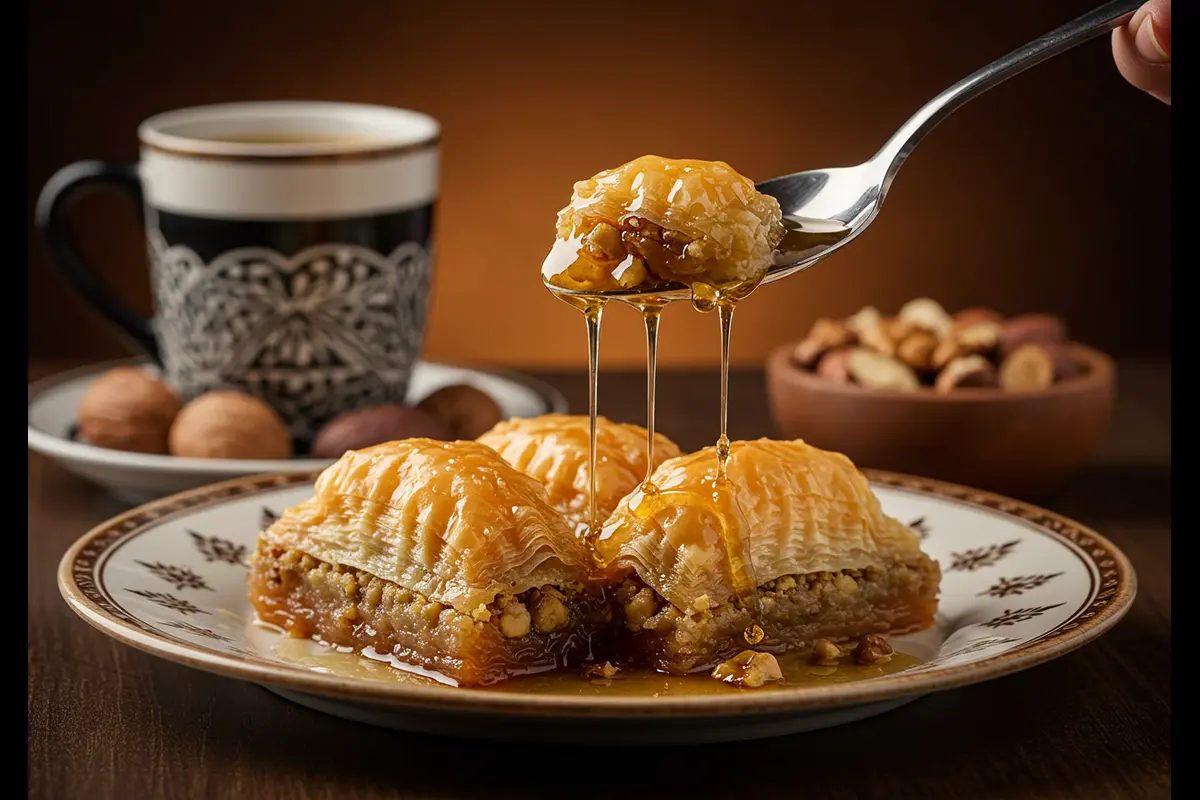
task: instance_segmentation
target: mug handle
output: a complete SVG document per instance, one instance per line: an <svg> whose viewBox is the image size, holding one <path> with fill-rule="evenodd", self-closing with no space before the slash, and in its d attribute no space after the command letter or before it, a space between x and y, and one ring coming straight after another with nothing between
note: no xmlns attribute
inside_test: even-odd
<svg viewBox="0 0 1200 800"><path fill-rule="evenodd" d="M35 215L36 224L43 236L52 255L51 262L71 287L98 312L130 337L156 361L160 361L158 348L150 320L134 312L112 294L98 279L95 272L81 256L69 225L69 212L74 200L84 193L104 185L112 185L122 190L135 201L139 218L144 214L142 186L136 165L119 164L97 161L81 161L63 167L48 180L38 198Z"/></svg>

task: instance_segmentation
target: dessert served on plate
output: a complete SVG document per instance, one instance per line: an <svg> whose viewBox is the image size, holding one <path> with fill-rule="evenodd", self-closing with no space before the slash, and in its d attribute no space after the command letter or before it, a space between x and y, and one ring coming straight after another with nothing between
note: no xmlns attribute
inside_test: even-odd
<svg viewBox="0 0 1200 800"><path fill-rule="evenodd" d="M730 657L744 648L743 631L756 620L765 632L758 649L779 652L800 648L822 639L841 641L872 634L905 633L932 626L940 577L938 565L921 551L919 537L912 529L883 513L865 478L845 456L814 448L802 442L763 440L732 443L727 469L731 491L714 499L717 462L714 447L669 460L654 472L655 493L635 492L623 500L595 542L599 556L619 572L630 574L617 593L618 619L629 634L627 650L654 668L679 675ZM732 574L722 544L742 552L753 573ZM735 600L748 590L758 592L759 608L740 606Z"/></svg>
<svg viewBox="0 0 1200 800"><path fill-rule="evenodd" d="M382 654L464 685L493 682L514 674L579 661L589 653L589 639L609 616L601 595L589 583L590 554L559 512L552 508L540 483L509 466L494 450L478 443L411 439L347 453L319 476L312 499L289 509L259 536L250 579L250 599L261 619L299 637L316 637L328 643Z"/></svg>
<svg viewBox="0 0 1200 800"><path fill-rule="evenodd" d="M571 668L580 679L601 680L646 669L677 675L701 673L742 688L790 679L774 655L813 648L806 660L832 674L850 657L837 643L855 640L854 665L886 662L893 652L879 634L910 632L932 626L941 574L910 529L883 513L865 478L846 457L794 441L730 442L725 432L729 339L734 307L760 283L788 229L777 202L722 162L682 161L646 156L577 184L571 203L559 214L558 239L543 266L543 283L585 314L589 338L589 416L553 415L499 424L472 443L407 439L348 453L318 478L314 498L290 509L260 535L251 580L252 601L262 619L289 631L432 672L459 685L491 684L535 671ZM648 365L647 427L611 423L596 412L597 358L601 312L615 290L669 285L688 287L697 311L718 310L721 330L721 414L716 445L688 455L654 430L655 355L659 316L666 299L628 296L647 323Z"/></svg>

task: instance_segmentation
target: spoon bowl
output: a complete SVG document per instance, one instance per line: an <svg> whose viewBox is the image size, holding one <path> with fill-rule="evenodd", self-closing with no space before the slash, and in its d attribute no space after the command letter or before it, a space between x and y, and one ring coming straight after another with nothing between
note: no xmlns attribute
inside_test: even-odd
<svg viewBox="0 0 1200 800"><path fill-rule="evenodd" d="M856 166L811 170L778 177L756 184L758 191L778 199L788 231L775 254L774 261L760 285L769 284L804 270L827 257L862 233L877 215L897 171L919 142L944 118L978 95L1027 69L1120 26L1141 4L1142 0L1112 0L996 60L949 87L915 113L870 160ZM662 284L654 287L599 291L562 289L543 279L549 289L557 295L590 300L617 299L631 304L660 303L691 299L691 287L680 283Z"/></svg>

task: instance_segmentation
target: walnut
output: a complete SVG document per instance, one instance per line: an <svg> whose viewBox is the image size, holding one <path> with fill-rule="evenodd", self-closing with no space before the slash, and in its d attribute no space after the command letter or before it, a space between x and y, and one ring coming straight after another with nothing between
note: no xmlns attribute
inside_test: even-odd
<svg viewBox="0 0 1200 800"><path fill-rule="evenodd" d="M857 337L846 322L823 318L815 322L807 337L796 346L792 354L793 360L799 365L805 367L813 367L824 354L838 347L854 343Z"/></svg>
<svg viewBox="0 0 1200 800"><path fill-rule="evenodd" d="M713 678L743 688L758 688L771 681L782 680L783 676L775 655L747 650L718 665L711 674Z"/></svg>
<svg viewBox="0 0 1200 800"><path fill-rule="evenodd" d="M854 662L859 665L870 665L887 661L893 655L894 651L888 642L882 637L875 634L868 634L859 641L853 652Z"/></svg>
<svg viewBox="0 0 1200 800"><path fill-rule="evenodd" d="M106 372L91 383L81 398L77 413L78 434L82 440L99 447L134 452L164 454L168 452L169 430L181 406L178 396L163 382L144 370L134 367L117 367Z"/></svg>
<svg viewBox="0 0 1200 800"><path fill-rule="evenodd" d="M634 631L640 630L648 619L656 612L656 602L653 590L649 588L643 588L632 597L625 605L626 626L629 630Z"/></svg>
<svg viewBox="0 0 1200 800"><path fill-rule="evenodd" d="M274 410L262 400L242 392L223 390L205 393L185 405L176 417L169 434L169 450L175 456L199 458L259 459L289 459L292 454L291 436L284 422Z"/></svg>
<svg viewBox="0 0 1200 800"><path fill-rule="evenodd" d="M540 632L549 633L565 626L569 620L569 613L561 599L553 594L545 593L538 593L532 604L533 608L532 615L534 625Z"/></svg>
<svg viewBox="0 0 1200 800"><path fill-rule="evenodd" d="M842 653L841 648L835 643L828 639L817 639L813 644L810 658L810 662L816 665L823 666L837 666Z"/></svg>

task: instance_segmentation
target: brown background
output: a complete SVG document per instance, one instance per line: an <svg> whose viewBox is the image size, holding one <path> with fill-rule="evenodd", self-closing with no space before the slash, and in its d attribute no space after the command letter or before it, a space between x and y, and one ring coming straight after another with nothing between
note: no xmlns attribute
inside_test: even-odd
<svg viewBox="0 0 1200 800"><path fill-rule="evenodd" d="M168 108L229 100L326 99L401 105L432 113L445 126L437 276L426 352L432 357L531 366L573 366L585 363L582 321L540 287L537 270L573 181L644 153L726 160L753 179L864 160L923 102L978 66L1090 8L1100 0L1007 0L1003 4L941 0L751 3L714 2L568 3L230 1L167 3L160 0L47 0L30 5L29 104L29 199L59 165L82 158L135 159L137 121ZM1098 40L1008 82L953 115L922 144L900 174L883 213L863 238L807 274L758 293L740 310L732 346L737 362L757 363L775 343L801 334L816 316L849 313L864 303L892 309L914 295L932 295L951 307L985 303L1006 311L1047 310L1065 315L1078 338L1118 354L1168 352L1169 340L1170 109L1122 84L1105 40ZM39 241L30 248L30 355L99 358L124 355L125 347L51 274ZM97 196L79 203L79 233L106 281L137 308L150 310L144 258L133 210L114 197ZM717 349L716 320L677 306L665 315L661 357L666 364L711 364ZM622 307L606 317L602 361L609 365L640 366L644 353L637 319Z"/></svg>

